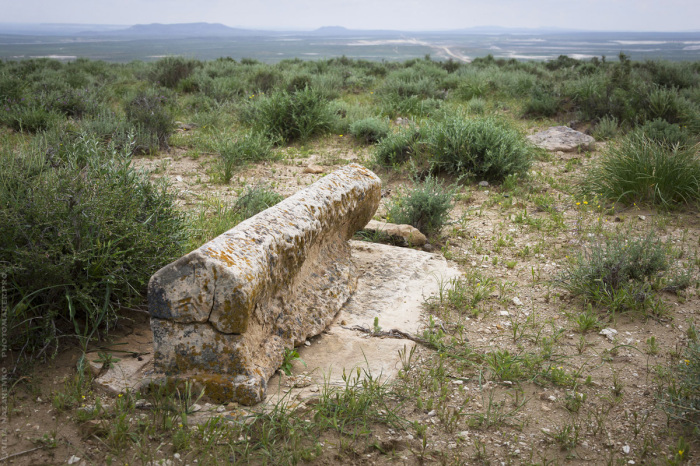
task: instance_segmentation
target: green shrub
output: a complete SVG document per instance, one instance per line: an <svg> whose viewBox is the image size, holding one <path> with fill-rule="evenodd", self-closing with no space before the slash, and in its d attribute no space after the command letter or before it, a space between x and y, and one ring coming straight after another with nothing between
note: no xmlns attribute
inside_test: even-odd
<svg viewBox="0 0 700 466"><path fill-rule="evenodd" d="M273 145L266 135L259 132L251 131L234 138L232 138L227 135L219 135L214 144L215 149L219 154L220 158L216 166L216 172L219 182L228 183L232 177L236 169L247 163L270 159L273 154L272 149Z"/></svg>
<svg viewBox="0 0 700 466"><path fill-rule="evenodd" d="M420 131L414 127L402 127L396 133L391 133L379 141L374 151L374 159L376 163L386 166L401 164L407 161L412 155L416 153L416 147L420 138Z"/></svg>
<svg viewBox="0 0 700 466"><path fill-rule="evenodd" d="M247 187L245 191L239 196L234 205L234 210L240 213L241 221L249 218L275 205L284 199L281 195L272 190L268 186L262 185L255 185L257 186Z"/></svg>
<svg viewBox="0 0 700 466"><path fill-rule="evenodd" d="M596 194L603 198L630 204L635 203L645 203L669 207L676 204L687 204L696 203L700 195L700 162L696 147L682 147L669 148L647 138L644 133L633 132L617 144L608 146L606 153L597 165L590 170L583 183L584 191Z"/></svg>
<svg viewBox="0 0 700 466"><path fill-rule="evenodd" d="M617 134L619 129L619 124L617 118L610 116L606 115L598 121L593 131L593 136L598 140L606 140L614 138Z"/></svg>
<svg viewBox="0 0 700 466"><path fill-rule="evenodd" d="M536 117L551 117L557 114L560 109L560 105L558 97L554 95L551 91L546 90L539 86L533 88L531 91L530 96L524 107L524 112L525 116Z"/></svg>
<svg viewBox="0 0 700 466"><path fill-rule="evenodd" d="M410 191L401 193L389 202L387 218L390 222L398 224L410 224L428 236L438 234L448 219L453 202L453 198L457 190L457 186L446 186L434 177L427 177L423 182L415 184Z"/></svg>
<svg viewBox="0 0 700 466"><path fill-rule="evenodd" d="M423 117L435 114L442 107L442 101L433 98L423 99L416 95L408 96L402 96L398 94L389 94L381 97L379 106L382 114L392 118L400 116L407 116L412 115L418 117Z"/></svg>
<svg viewBox="0 0 700 466"><path fill-rule="evenodd" d="M167 149L169 138L175 127L174 121L168 97L154 89L141 92L127 103L125 109L127 119L131 125L137 127L145 139L138 139L136 150L142 152L151 152L160 149Z"/></svg>
<svg viewBox="0 0 700 466"><path fill-rule="evenodd" d="M634 131L643 134L646 138L670 149L675 147L682 148L692 145L693 141L689 133L686 128L682 128L677 124L668 123L667 121L659 118L652 121L648 121L643 125Z"/></svg>
<svg viewBox="0 0 700 466"><path fill-rule="evenodd" d="M43 103L41 97L5 99L1 104L0 123L17 131L33 133L45 130L55 126L64 119L60 113L54 110L47 108Z"/></svg>
<svg viewBox="0 0 700 466"><path fill-rule="evenodd" d="M180 57L166 57L156 62L152 70L149 74L149 78L152 82L170 89L175 89L181 81L190 77L195 69L201 65L197 60L187 59Z"/></svg>
<svg viewBox="0 0 700 466"><path fill-rule="evenodd" d="M475 97L467 102L466 109L467 113L475 115L484 115L486 107L486 103L484 99L477 97Z"/></svg>
<svg viewBox="0 0 700 466"><path fill-rule="evenodd" d="M661 406L670 418L678 421L685 425L700 429L700 341L691 339L684 351L680 363L673 369L674 383L669 384L668 388L661 398Z"/></svg>
<svg viewBox="0 0 700 466"><path fill-rule="evenodd" d="M306 88L292 93L285 91L275 93L255 98L243 115L244 122L250 121L257 130L267 133L272 139L287 142L298 140L306 140L314 136L325 133L331 128L336 117L327 101L318 94L314 89Z"/></svg>
<svg viewBox="0 0 700 466"><path fill-rule="evenodd" d="M58 341L59 336L90 333L97 327L110 329L116 319L116 309L142 297L151 274L181 253L184 225L174 203L174 198L162 184L155 184L144 174L131 167L130 150L119 151L84 135L67 142L68 148L51 158L42 146L28 153L13 153L6 149L0 155L0 269L7 274L9 309L8 322L11 347L21 348L25 343L27 351L46 349Z"/></svg>
<svg viewBox="0 0 700 466"><path fill-rule="evenodd" d="M366 144L373 144L386 137L387 137L391 130L388 121L385 119L371 117L356 121L350 125L349 129L354 138Z"/></svg>
<svg viewBox="0 0 700 466"><path fill-rule="evenodd" d="M651 232L644 237L636 238L624 233L616 234L578 254L571 262L558 280L572 295L581 297L587 302L603 306L610 312L654 309L655 305L653 287L676 286L680 282L677 276L664 277L663 273L669 270L671 263L670 257L673 252L671 246L656 238L655 233Z"/></svg>
<svg viewBox="0 0 700 466"><path fill-rule="evenodd" d="M425 137L426 144L432 155L431 162L434 170L443 171L454 174L471 176L489 180L501 180L509 175L526 173L531 163L533 148L518 131L503 121L491 118L466 119L461 116L446 115L443 119L428 126Z"/></svg>

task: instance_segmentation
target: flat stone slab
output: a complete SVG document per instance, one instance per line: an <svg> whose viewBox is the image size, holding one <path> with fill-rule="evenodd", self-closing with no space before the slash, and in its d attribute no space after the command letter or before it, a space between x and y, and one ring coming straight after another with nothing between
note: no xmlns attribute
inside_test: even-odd
<svg viewBox="0 0 700 466"><path fill-rule="evenodd" d="M399 352L405 348L408 352L416 344L409 339L377 338L345 327L361 326L372 330L375 316L382 330L396 329L419 337L424 324L423 305L426 299L438 293L440 280L447 281L462 274L459 270L449 265L442 255L382 244L357 241L351 241L354 260L360 272L357 290L330 326L307 346L296 348L305 364L295 361L292 379L278 373L269 382L266 403L275 404L282 396L306 398L316 396L324 383L341 388L345 386L342 376L344 369L347 374L359 368L385 380L393 378L401 367Z"/></svg>
<svg viewBox="0 0 700 466"><path fill-rule="evenodd" d="M419 336L424 323L423 304L427 298L438 293L440 280L445 281L461 275L460 271L449 265L442 255L417 250L360 241L349 241L353 260L359 275L356 291L343 307L331 324L307 346L303 344L296 349L307 366L298 361L294 362L293 379L277 374L269 380L266 403L274 405L282 396L306 398L316 396L326 380L333 387L343 387L343 368L346 372L358 368L388 380L396 375L401 365L398 351L406 348L408 352L415 344L412 340L369 337L364 333L344 328L357 325L372 329L375 317L383 330L396 329ZM112 355L120 359L109 371L96 378L95 384L113 393L141 388L155 377L152 357L137 366L131 359L116 352ZM135 341L131 336L115 343L114 348L125 347L131 351L149 355L153 353L152 335L147 327L140 329L144 335ZM201 415L204 420L213 415L240 416L240 409L212 409ZM229 405L228 400L218 400L225 407Z"/></svg>
<svg viewBox="0 0 700 466"><path fill-rule="evenodd" d="M594 150L596 141L593 137L580 132L565 126L556 126L526 137L534 144L549 151L558 151L569 152L583 150Z"/></svg>

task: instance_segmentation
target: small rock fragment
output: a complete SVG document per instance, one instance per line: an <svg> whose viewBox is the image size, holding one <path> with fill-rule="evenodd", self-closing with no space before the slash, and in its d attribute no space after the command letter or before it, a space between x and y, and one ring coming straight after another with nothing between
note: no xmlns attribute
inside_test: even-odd
<svg viewBox="0 0 700 466"><path fill-rule="evenodd" d="M315 165L310 165L306 167L305 167L303 171L303 173L312 174L319 174L324 173L324 169L322 167Z"/></svg>
<svg viewBox="0 0 700 466"><path fill-rule="evenodd" d="M614 329L610 328L603 328L599 333L599 334L604 336L609 339L607 340L613 341L618 332Z"/></svg>
<svg viewBox="0 0 700 466"><path fill-rule="evenodd" d="M512 300L513 304L515 304L517 306L522 306L523 304L521 300L518 297L514 297Z"/></svg>

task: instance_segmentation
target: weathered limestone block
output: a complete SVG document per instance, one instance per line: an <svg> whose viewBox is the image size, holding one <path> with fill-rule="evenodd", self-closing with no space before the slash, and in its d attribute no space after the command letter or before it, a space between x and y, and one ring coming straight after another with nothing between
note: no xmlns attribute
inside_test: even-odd
<svg viewBox="0 0 700 466"><path fill-rule="evenodd" d="M155 368L175 377L193 379L206 386L208 396L219 401L234 399L248 405L257 403L264 397L267 381L282 363L284 351L323 331L355 289L357 280L347 240L370 220L378 207L381 195L381 182L375 174L360 165L352 164L332 173L273 207L258 214L158 271L149 282L149 307L154 338Z"/></svg>
<svg viewBox="0 0 700 466"><path fill-rule="evenodd" d="M406 244L412 246L422 246L426 244L427 240L426 236L416 228L410 225L404 224L397 225L397 224L382 222L371 220L363 229L367 231L382 233L393 238L399 238Z"/></svg>
<svg viewBox="0 0 700 466"><path fill-rule="evenodd" d="M594 150L596 141L593 137L580 132L568 127L562 126L556 126L526 137L534 144L549 151L559 151L568 152L582 150Z"/></svg>

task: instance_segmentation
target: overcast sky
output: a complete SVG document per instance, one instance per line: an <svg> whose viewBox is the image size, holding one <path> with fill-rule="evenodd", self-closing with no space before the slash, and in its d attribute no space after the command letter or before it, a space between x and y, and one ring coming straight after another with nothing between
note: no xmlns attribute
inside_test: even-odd
<svg viewBox="0 0 700 466"><path fill-rule="evenodd" d="M123 24L127 25L148 23L215 22L244 28L311 29L323 26L341 26L357 29L433 30L492 25L511 27L556 27L592 30L614 30L659 31L700 30L700 1L695 0L386 0L121 0L0 0L0 22Z"/></svg>

